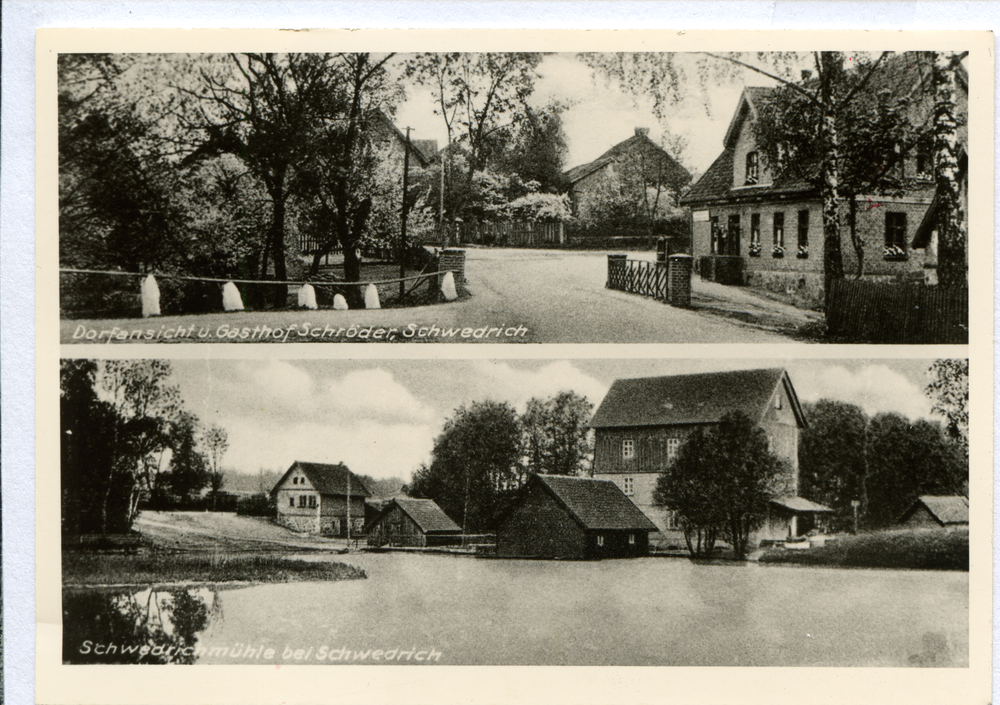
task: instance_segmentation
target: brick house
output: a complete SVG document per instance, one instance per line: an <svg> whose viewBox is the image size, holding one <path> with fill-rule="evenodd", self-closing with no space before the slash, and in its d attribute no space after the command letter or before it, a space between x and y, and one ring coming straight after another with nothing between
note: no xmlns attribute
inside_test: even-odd
<svg viewBox="0 0 1000 705"><path fill-rule="evenodd" d="M350 514L351 536L361 533L365 523L365 500L371 495L360 480L342 463L326 464L295 461L273 488L271 492L276 501L278 523L295 531L347 537L348 509Z"/></svg>
<svg viewBox="0 0 1000 705"><path fill-rule="evenodd" d="M604 479L548 475L532 475L520 492L516 502L498 519L496 535L497 556L518 557L584 559L617 558L641 556L648 553L649 533L656 530L656 525L611 482Z"/></svg>
<svg viewBox="0 0 1000 705"><path fill-rule="evenodd" d="M925 495L917 498L901 517L898 523L907 528L937 528L952 529L969 526L969 506L967 497L957 496L939 496Z"/></svg>
<svg viewBox="0 0 1000 705"><path fill-rule="evenodd" d="M725 283L740 283L765 287L777 291L796 291L807 300L818 303L823 299L823 235L822 202L818 188L788 173L775 180L764 156L758 149L752 124L776 88L746 87L743 92L723 140L723 152L680 201L692 210L692 251L700 274L721 280L709 271L726 269ZM928 146L903 156L898 168L906 189L900 197L858 196L856 200L856 227L864 242L865 279L877 280L925 279L935 284L936 248L928 234L915 238L934 197L933 155ZM933 98L924 87L928 70L909 53L889 58L875 73L866 90L873 95L886 92L894 99L908 99L907 115L914 124L926 124L932 116ZM841 246L846 274L850 275L857 270L857 256L850 240L849 204L841 203ZM960 70L958 112L967 115L967 79ZM967 132L964 126L959 129L959 141L966 144ZM736 268L721 259L739 259Z"/></svg>
<svg viewBox="0 0 1000 705"><path fill-rule="evenodd" d="M650 538L663 545L684 546L684 538L680 520L675 512L655 506L653 496L659 474L675 459L684 440L696 429L711 430L728 411L742 411L761 426L767 435L772 452L787 462L789 475L784 479L788 494L771 500L768 520L755 536L756 540L776 540L805 533L816 526L831 510L799 496L798 440L800 430L807 427L807 422L789 376L784 369L757 369L737 371L616 380L592 418L591 427L595 430L594 477L613 481L660 530Z"/></svg>
<svg viewBox="0 0 1000 705"><path fill-rule="evenodd" d="M370 520L366 524L364 530L369 546L384 546L423 547L430 546L453 545L461 541L461 528L444 513L433 500L398 497L391 500Z"/></svg>
<svg viewBox="0 0 1000 705"><path fill-rule="evenodd" d="M572 168L564 173L564 178L568 185L573 217L586 221L591 218L594 201L608 183L616 179L625 181L623 188L641 193L642 188L657 184L661 186L661 204L674 206L676 199L691 182L691 174L663 149L648 137L648 128L637 127L633 136L613 146L594 161Z"/></svg>

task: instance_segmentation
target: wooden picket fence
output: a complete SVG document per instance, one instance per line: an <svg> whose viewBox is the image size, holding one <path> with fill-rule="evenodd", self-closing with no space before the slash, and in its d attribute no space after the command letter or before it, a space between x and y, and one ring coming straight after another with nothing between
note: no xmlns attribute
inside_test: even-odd
<svg viewBox="0 0 1000 705"><path fill-rule="evenodd" d="M667 266L659 266L654 262L642 260L629 260L623 257L618 258L608 257L608 276L606 288L648 296L661 300L667 300Z"/></svg>
<svg viewBox="0 0 1000 705"><path fill-rule="evenodd" d="M833 282L827 316L828 335L856 343L908 344L968 344L969 293L967 288L952 290L919 284L893 284L845 279Z"/></svg>
<svg viewBox="0 0 1000 705"><path fill-rule="evenodd" d="M510 221L508 222L472 222L459 224L459 238L462 243L514 247L525 247L566 244L563 223L544 223L521 221Z"/></svg>

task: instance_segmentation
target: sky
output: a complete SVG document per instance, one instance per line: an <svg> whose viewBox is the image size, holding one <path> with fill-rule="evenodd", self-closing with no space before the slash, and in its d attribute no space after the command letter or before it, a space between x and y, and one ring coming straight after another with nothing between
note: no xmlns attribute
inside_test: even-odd
<svg viewBox="0 0 1000 705"><path fill-rule="evenodd" d="M547 398L567 389L585 396L598 406L614 379L762 367L786 367L802 403L826 398L859 404L868 414L894 410L910 418L931 418L929 399L923 393L931 360L772 360L688 359L413 360L172 360L173 375L186 405L206 424L219 424L227 430L230 444L223 466L254 475L259 469L284 471L296 460L334 463L344 461L353 471L378 478L399 477L408 480L413 470L430 459L433 441L456 408L487 399L510 402L520 412L531 397Z"/></svg>
<svg viewBox="0 0 1000 705"><path fill-rule="evenodd" d="M700 87L692 85L689 98L671 110L668 125L660 125L652 111L652 101L647 98L635 99L604 79L594 77L591 69L572 53L558 53L545 56L538 69L542 77L537 83L532 104L543 105L555 99L572 104L562 117L568 144L568 152L565 167L570 168L594 160L611 147L633 135L636 127L650 128L650 138L659 143L665 129L686 139L687 145L682 155L675 155L691 173L702 174L721 153L725 133L745 85L760 86L775 85L774 81L762 75L746 71L736 73L731 81L712 82L708 90L708 107ZM413 139L436 139L440 148L446 144L447 135L442 118L434 113L435 102L429 91L419 86L407 85L407 101L397 108L396 123L402 127L411 126Z"/></svg>

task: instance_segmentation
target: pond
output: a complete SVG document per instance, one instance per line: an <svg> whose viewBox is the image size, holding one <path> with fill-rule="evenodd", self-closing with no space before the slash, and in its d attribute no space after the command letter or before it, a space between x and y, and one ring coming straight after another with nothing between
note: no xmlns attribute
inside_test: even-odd
<svg viewBox="0 0 1000 705"><path fill-rule="evenodd" d="M968 573L955 572L859 570L726 564L696 564L685 559L649 558L595 562L479 560L469 557L403 553L362 554L334 558L310 556L311 560L345 560L368 571L368 580L279 584L229 589L64 591L64 663L68 663L337 664L629 665L690 666L968 666Z"/></svg>

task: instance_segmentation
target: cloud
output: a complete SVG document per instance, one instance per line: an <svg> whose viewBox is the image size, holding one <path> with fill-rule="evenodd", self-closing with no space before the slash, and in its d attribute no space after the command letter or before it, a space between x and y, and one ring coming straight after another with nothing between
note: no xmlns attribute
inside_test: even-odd
<svg viewBox="0 0 1000 705"><path fill-rule="evenodd" d="M434 418L434 413L428 406L420 401L388 371L383 369L370 369L350 372L325 384L321 402L324 408L333 412L336 416L348 418L377 420L386 423L426 423Z"/></svg>
<svg viewBox="0 0 1000 705"><path fill-rule="evenodd" d="M474 389L473 399L490 398L508 402L522 412L528 400L532 398L547 398L568 390L586 396L595 406L599 405L610 386L590 376L579 369L570 361L563 360L549 363L537 369L518 369L503 361L484 361L473 363L472 385Z"/></svg>
<svg viewBox="0 0 1000 705"><path fill-rule="evenodd" d="M840 365L833 365L816 368L796 369L791 375L803 402L814 402L823 398L857 404L869 415L884 412L898 412L912 419L931 418L931 401L924 395L922 387L901 373L881 364L870 364L852 370Z"/></svg>

